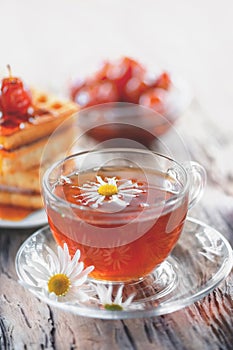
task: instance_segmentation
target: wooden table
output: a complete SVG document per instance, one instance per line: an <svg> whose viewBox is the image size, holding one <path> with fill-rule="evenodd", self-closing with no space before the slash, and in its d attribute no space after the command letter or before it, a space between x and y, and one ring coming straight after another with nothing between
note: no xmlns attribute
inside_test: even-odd
<svg viewBox="0 0 233 350"><path fill-rule="evenodd" d="M180 349L224 350L233 348L233 273L209 295L194 304L179 311L163 316L141 319L119 320L111 321L81 317L66 313L45 304L33 296L17 283L17 279L14 264L15 255L20 245L34 230L16 229L12 230L1 228L0 232L0 269L1 273L0 286L0 349L79 349L83 350L96 349L147 349ZM233 168L232 164L233 131L229 130L222 133L217 125L203 114L198 104L194 103L186 114L177 124L177 130L184 138L193 159L199 160L206 167L208 174L208 185L204 197L189 214L194 217L198 218L217 229L233 244L233 188L232 184Z"/></svg>

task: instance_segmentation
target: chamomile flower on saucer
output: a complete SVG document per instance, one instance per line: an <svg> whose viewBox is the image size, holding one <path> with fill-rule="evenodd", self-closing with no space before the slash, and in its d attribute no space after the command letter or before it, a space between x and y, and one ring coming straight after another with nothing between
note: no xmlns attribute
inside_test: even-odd
<svg viewBox="0 0 233 350"><path fill-rule="evenodd" d="M122 294L124 286L125 285L121 285L118 289L117 293L113 301L113 295L112 297L113 289L113 285L109 285L108 287L102 284L97 284L99 285L94 285L94 289L96 290L97 295L99 299L99 302L104 309L112 311L121 311L126 310L131 307L130 306L134 297L135 297L135 293L131 294L123 303L122 300Z"/></svg>
<svg viewBox="0 0 233 350"><path fill-rule="evenodd" d="M80 252L78 249L72 259L70 255L67 244L65 243L63 248L57 245L57 255L50 247L46 246L45 247L47 254L42 255L37 252L34 256L32 261L28 262L24 267L24 280L27 281L23 283L24 286L40 293L49 298L59 302L83 302L89 299L89 297L86 292L84 285L87 279L88 274L94 269L94 266L90 266L84 269L84 263L79 261L80 257Z"/></svg>
<svg viewBox="0 0 233 350"><path fill-rule="evenodd" d="M102 179L102 176L96 176L96 182L90 181L79 187L80 191L81 189L82 203L87 205L90 203L93 208L98 208L100 205L105 207L107 209L109 208L113 210L118 207L122 209L128 205L132 199L144 191L141 190L136 182L135 183L130 180L117 179L116 177Z"/></svg>

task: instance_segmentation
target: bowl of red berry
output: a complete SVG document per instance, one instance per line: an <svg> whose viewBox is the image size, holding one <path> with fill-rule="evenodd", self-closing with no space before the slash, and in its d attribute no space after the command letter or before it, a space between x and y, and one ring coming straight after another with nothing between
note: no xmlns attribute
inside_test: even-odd
<svg viewBox="0 0 233 350"><path fill-rule="evenodd" d="M79 117L80 129L97 142L102 142L111 139L127 138L141 143L146 146L150 146L155 139L167 132L188 106L191 100L191 95L187 84L182 80L175 77L170 73L166 71L161 71L155 73L150 69L148 69L138 61L129 57L123 57L116 61L105 61L96 72L85 78L81 78L74 81L70 88L70 97L74 101L82 108Z"/></svg>

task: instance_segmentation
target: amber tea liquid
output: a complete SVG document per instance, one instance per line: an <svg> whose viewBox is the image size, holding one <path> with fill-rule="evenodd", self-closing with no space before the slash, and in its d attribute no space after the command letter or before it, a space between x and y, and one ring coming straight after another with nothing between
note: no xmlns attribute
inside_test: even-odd
<svg viewBox="0 0 233 350"><path fill-rule="evenodd" d="M97 171L87 171L82 173L70 175L65 181L56 183L53 190L55 195L70 204L70 208L65 205L56 204L50 205L46 208L52 232L58 244L62 245L66 242L72 255L79 248L81 252L81 259L87 267L94 264L95 268L89 276L98 280L115 281L129 281L136 280L150 273L158 265L166 259L176 243L181 233L187 212L188 202L187 194L177 196L182 190L182 185L168 175L158 171L148 170L144 171L137 168L125 168L107 167ZM91 208L91 203L80 209L72 204L81 205L82 197L82 191L78 188L89 181L96 182L96 174L104 179L114 177L120 180L127 179L137 184L141 192L134 197L126 207L121 210L106 212L101 210L101 205L96 209Z"/></svg>

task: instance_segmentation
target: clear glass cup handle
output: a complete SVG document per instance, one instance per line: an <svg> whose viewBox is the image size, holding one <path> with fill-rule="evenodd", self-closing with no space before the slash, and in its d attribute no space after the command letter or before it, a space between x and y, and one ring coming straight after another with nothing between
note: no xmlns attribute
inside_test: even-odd
<svg viewBox="0 0 233 350"><path fill-rule="evenodd" d="M193 205L197 203L201 197L203 193L203 191L206 185L207 177L206 172L203 166L196 162L192 161L184 164L183 165L188 175L190 184L189 185L189 208L193 207Z"/></svg>

